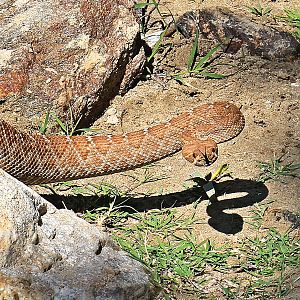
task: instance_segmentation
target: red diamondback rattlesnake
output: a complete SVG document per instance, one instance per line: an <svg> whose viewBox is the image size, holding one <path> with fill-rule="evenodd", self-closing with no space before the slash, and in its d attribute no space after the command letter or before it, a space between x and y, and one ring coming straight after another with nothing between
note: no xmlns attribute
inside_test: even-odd
<svg viewBox="0 0 300 300"><path fill-rule="evenodd" d="M0 121L0 167L10 174L26 184L37 184L54 182L91 177L132 169L161 159L182 149L184 158L198 165L210 164L217 159L217 144L233 138L239 134L244 126L244 117L236 106L227 102L217 102L212 104L205 104L171 119L169 122L151 127L147 129L136 131L121 135L103 136L57 136L31 135L17 130L4 121Z"/></svg>

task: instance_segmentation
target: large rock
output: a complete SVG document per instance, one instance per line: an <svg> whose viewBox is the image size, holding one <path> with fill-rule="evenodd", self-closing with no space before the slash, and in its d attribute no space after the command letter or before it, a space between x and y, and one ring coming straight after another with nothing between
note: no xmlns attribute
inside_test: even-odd
<svg viewBox="0 0 300 300"><path fill-rule="evenodd" d="M109 237L92 225L79 218L71 211L63 209L59 210L30 189L0 169L0 292L0 299L142 299L148 299L153 298L153 289L148 275L140 263L130 258L122 251L118 250Z"/></svg>
<svg viewBox="0 0 300 300"><path fill-rule="evenodd" d="M132 0L67 0L60 1L50 0L30 0L20 1L3 0L0 7L0 101L7 101L21 109L25 116L39 115L49 110L54 111L61 117L65 117L71 106L75 119L81 118L81 126L92 123L106 107L114 96L125 91L142 69L146 57L141 47L138 19L134 12Z"/></svg>
<svg viewBox="0 0 300 300"><path fill-rule="evenodd" d="M257 55L267 59L275 59L292 60L299 59L300 55L300 44L298 40L289 33L255 22L247 17L238 15L225 8L218 7L214 9L206 9L187 12L180 17L176 23L177 29L186 37L195 36L197 28L202 38L215 40L223 45L227 52L235 53L242 48L252 55Z"/></svg>

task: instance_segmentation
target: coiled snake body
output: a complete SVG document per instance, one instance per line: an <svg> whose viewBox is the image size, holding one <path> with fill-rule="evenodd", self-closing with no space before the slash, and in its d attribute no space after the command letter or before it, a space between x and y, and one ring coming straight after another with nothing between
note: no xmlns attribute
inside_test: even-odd
<svg viewBox="0 0 300 300"><path fill-rule="evenodd" d="M32 135L17 130L4 121L0 121L0 167L10 174L26 184L38 184L70 180L97 176L135 168L161 159L182 149L184 157L197 165L210 164L217 158L217 144L231 139L240 133L244 126L244 118L240 111L235 105L225 102L217 102L212 104L205 104L171 119L169 122L151 127L147 129L136 131L121 135L103 136L56 136Z"/></svg>

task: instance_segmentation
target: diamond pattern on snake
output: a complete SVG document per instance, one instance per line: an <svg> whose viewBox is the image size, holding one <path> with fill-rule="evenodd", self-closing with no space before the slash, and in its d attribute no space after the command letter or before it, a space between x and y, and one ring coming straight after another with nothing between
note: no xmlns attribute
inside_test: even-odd
<svg viewBox="0 0 300 300"><path fill-rule="evenodd" d="M237 136L244 127L245 121L243 115L235 105L228 102L217 102L209 104L203 104L189 112L183 113L164 124L160 124L143 130L134 131L123 135L73 136L46 136L38 134L30 134L19 131L3 120L0 120L0 167L19 180L30 185L55 182L92 177L119 172L135 168L154 162L181 150L185 158L196 165L208 165L214 162L218 155L217 144L231 139Z"/></svg>

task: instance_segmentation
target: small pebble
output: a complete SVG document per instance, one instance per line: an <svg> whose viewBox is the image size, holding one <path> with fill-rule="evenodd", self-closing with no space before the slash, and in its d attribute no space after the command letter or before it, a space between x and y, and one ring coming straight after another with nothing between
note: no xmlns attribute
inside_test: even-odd
<svg viewBox="0 0 300 300"><path fill-rule="evenodd" d="M299 82L298 82L291 83L291 86L294 87L299 87L300 85L300 83Z"/></svg>
<svg viewBox="0 0 300 300"><path fill-rule="evenodd" d="M116 115L117 111L115 108L108 108L105 113L107 116Z"/></svg>
<svg viewBox="0 0 300 300"><path fill-rule="evenodd" d="M112 125L116 125L119 121L118 117L115 115L111 115L107 116L107 123Z"/></svg>

